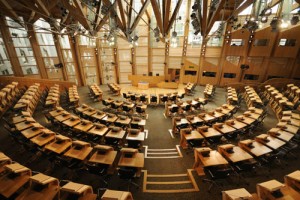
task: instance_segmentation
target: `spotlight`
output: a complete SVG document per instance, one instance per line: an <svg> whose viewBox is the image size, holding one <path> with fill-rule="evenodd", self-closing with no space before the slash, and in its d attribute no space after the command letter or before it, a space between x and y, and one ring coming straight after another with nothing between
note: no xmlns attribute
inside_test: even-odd
<svg viewBox="0 0 300 200"><path fill-rule="evenodd" d="M276 32L278 28L279 22L278 17L274 17L271 22L270 25L272 29L272 32Z"/></svg>
<svg viewBox="0 0 300 200"><path fill-rule="evenodd" d="M287 28L288 27L288 23L286 21L282 20L281 25L280 24L281 28Z"/></svg>
<svg viewBox="0 0 300 200"><path fill-rule="evenodd" d="M133 41L137 41L139 38L139 36L135 35L133 39Z"/></svg>
<svg viewBox="0 0 300 200"><path fill-rule="evenodd" d="M177 37L177 32L175 31L172 32L172 36L173 38Z"/></svg>
<svg viewBox="0 0 300 200"><path fill-rule="evenodd" d="M299 16L295 15L294 15L291 20L291 22L290 20L291 25L296 25L299 21Z"/></svg>
<svg viewBox="0 0 300 200"><path fill-rule="evenodd" d="M198 9L198 3L197 5L196 1L192 7L193 11L197 11Z"/></svg>
<svg viewBox="0 0 300 200"><path fill-rule="evenodd" d="M269 16L272 14L272 9L271 8L267 8L264 12L264 15Z"/></svg>
<svg viewBox="0 0 300 200"><path fill-rule="evenodd" d="M196 13L193 13L190 15L191 19L196 19L197 15L196 17Z"/></svg>
<svg viewBox="0 0 300 200"><path fill-rule="evenodd" d="M261 20L262 23L266 23L268 21L268 17L267 16L263 16L261 19Z"/></svg>

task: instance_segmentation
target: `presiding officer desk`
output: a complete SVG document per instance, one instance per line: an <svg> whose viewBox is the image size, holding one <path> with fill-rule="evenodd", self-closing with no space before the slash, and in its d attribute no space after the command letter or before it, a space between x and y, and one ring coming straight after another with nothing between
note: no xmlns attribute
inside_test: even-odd
<svg viewBox="0 0 300 200"><path fill-rule="evenodd" d="M164 82L165 80L169 80L169 76L151 76L135 75L128 75L128 80L130 80L132 84L132 85L137 87L139 82L145 82L149 83L149 87L157 87L157 84L161 82Z"/></svg>

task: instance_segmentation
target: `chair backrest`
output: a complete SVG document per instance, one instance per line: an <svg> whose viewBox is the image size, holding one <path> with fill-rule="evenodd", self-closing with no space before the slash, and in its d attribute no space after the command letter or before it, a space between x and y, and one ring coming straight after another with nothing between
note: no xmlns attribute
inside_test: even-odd
<svg viewBox="0 0 300 200"><path fill-rule="evenodd" d="M118 176L122 179L124 179L128 180L134 178L135 174L137 170L136 168L124 167L120 167L122 168L119 168L118 172Z"/></svg>

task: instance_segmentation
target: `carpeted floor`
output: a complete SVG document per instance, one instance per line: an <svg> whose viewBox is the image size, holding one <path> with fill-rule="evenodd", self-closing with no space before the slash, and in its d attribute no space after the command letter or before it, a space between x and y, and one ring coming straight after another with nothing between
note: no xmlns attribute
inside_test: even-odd
<svg viewBox="0 0 300 200"><path fill-rule="evenodd" d="M129 188L133 195L134 199L143 200L168 199L197 199L206 200L221 199L221 191L224 190L243 187L252 193L256 192L256 183L262 182L272 179L276 179L282 182L285 175L295 170L299 169L300 164L299 159L291 158L287 158L288 165L279 166L275 166L270 169L262 167L256 169L256 173L247 175L240 180L234 177L228 182L224 181L223 188L214 187L211 193L207 192L208 187L208 183L203 183L202 180L206 176L200 177L194 172L192 173L199 188L199 192L177 193L142 193L143 180L143 176L135 180L141 187L138 189L134 187ZM178 145L180 139L177 134L173 139L167 130L171 128L171 119L166 119L163 114L164 110L164 106L157 106L153 107L149 106L146 111L149 115L145 129L149 130L148 137L143 143L151 149L174 149ZM144 170L147 170L148 174L182 174L187 173L187 169L192 169L194 161L194 156L192 150L184 150L180 148L183 157L162 159L145 159L145 165ZM31 151L20 154L18 152L19 146L13 142L7 131L3 127L3 120L1 120L0 126L1 130L0 139L0 150L16 161L26 166L35 171L44 172L51 163L44 157L38 159L33 162L29 163L28 160L32 155ZM98 188L103 187L100 179L96 176L84 171L79 171L72 181L92 185L96 193ZM217 88L216 93L212 101L205 106L205 110L212 110L216 107L225 103L225 89L221 88ZM102 109L102 104L91 100L89 96L87 87L79 87L80 103L85 103L95 108ZM277 121L272 110L268 109L268 115L261 130L255 132L252 137L258 134L263 133L276 125ZM127 190L127 184L119 179L116 172L110 179L108 188L118 190ZM48 126L42 113L43 108L39 104L33 116L37 121L52 129L56 130L56 127ZM62 167L49 172L49 175L61 179L65 179L68 172L68 168ZM184 189L191 186L183 184L179 186L169 185L159 185L159 189ZM187 97L184 100L196 97L203 97L203 86L196 86L196 94L192 97ZM109 95L107 86L100 86L104 92L104 98L108 98ZM238 115L247 109L243 101L242 106L236 115ZM163 181L164 178L157 177L155 181ZM122 99L121 95L120 97L114 97L114 99ZM146 189L151 189L156 186L152 186ZM235 144L238 141L230 141Z"/></svg>

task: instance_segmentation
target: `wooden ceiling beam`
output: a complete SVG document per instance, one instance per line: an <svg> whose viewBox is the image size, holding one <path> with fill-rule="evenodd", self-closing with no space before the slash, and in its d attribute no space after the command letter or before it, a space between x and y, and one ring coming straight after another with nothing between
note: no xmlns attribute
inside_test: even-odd
<svg viewBox="0 0 300 200"><path fill-rule="evenodd" d="M100 30L107 21L108 20L111 13L111 10L113 10L115 6L117 1L114 2L114 3L110 5L109 9L106 14L101 20L98 25L97 25L95 29L97 32L100 31Z"/></svg>
<svg viewBox="0 0 300 200"><path fill-rule="evenodd" d="M158 5L156 0L151 0L151 2L153 9L154 13L157 23L157 24L159 28L161 33L163 33L163 27L161 13Z"/></svg>
<svg viewBox="0 0 300 200"><path fill-rule="evenodd" d="M113 16L111 17L115 16L117 25L120 29L121 30L122 30L125 35L126 31L120 19L115 10L115 7L117 0L115 0L113 4L108 0L103 0L103 2L108 8L109 6L109 13ZM103 26L102 24L101 28Z"/></svg>
<svg viewBox="0 0 300 200"><path fill-rule="evenodd" d="M221 0L218 5L218 6L214 12L213 12L211 16L208 20L209 24L208 22L207 27L205 32L205 36L208 35L213 25L217 19L218 16L221 10L222 9L223 9L225 2L225 0Z"/></svg>
<svg viewBox="0 0 300 200"><path fill-rule="evenodd" d="M123 6L122 0L118 0L118 4L119 10L121 17L122 23L125 30L126 30L128 26L126 26L126 22L125 13Z"/></svg>
<svg viewBox="0 0 300 200"><path fill-rule="evenodd" d="M0 0L0 2L4 5L6 9L13 19L14 20L18 23L23 27L24 27L24 25L17 14L6 0Z"/></svg>
<svg viewBox="0 0 300 200"><path fill-rule="evenodd" d="M86 13L85 13L81 4L80 0L73 0L74 3L76 7L77 13L78 14L82 17L81 21L80 19L78 19L81 23L81 24L86 30L91 31L93 30L91 25L86 16Z"/></svg>
<svg viewBox="0 0 300 200"><path fill-rule="evenodd" d="M167 0L165 4L165 7L163 7L164 12L163 15L163 19L164 27L163 25L164 30L164 34L166 34L166 32L165 32L168 28L169 19L170 15L171 3L171 1ZM165 1L166 0L162 1L165 2Z"/></svg>
<svg viewBox="0 0 300 200"><path fill-rule="evenodd" d="M232 16L236 16L237 15L248 7L253 3L253 0L248 0L246 1L233 11Z"/></svg>
<svg viewBox="0 0 300 200"><path fill-rule="evenodd" d="M149 21L151 19L150 16L149 12L146 10L146 14ZM141 0L141 2L144 6L145 1L144 3L144 0Z"/></svg>
<svg viewBox="0 0 300 200"><path fill-rule="evenodd" d="M134 31L140 20L147 9L148 6L150 2L150 0L146 0L146 1L143 5L140 11L139 12L139 13L135 19L130 29L133 31Z"/></svg>
<svg viewBox="0 0 300 200"><path fill-rule="evenodd" d="M165 35L167 35L172 27L174 22L176 19L176 17L179 11L181 4L183 0L178 0L178 1L175 8L171 18L169 22L167 30L165 31Z"/></svg>
<svg viewBox="0 0 300 200"><path fill-rule="evenodd" d="M129 7L129 11L127 21L127 27L128 29L131 25L132 12L133 8L133 0L130 0Z"/></svg>
<svg viewBox="0 0 300 200"><path fill-rule="evenodd" d="M50 12L49 11L46 7L44 3L43 4L42 0L35 0L37 4L39 7L40 9L41 7L41 9L45 15L49 17L50 16Z"/></svg>
<svg viewBox="0 0 300 200"><path fill-rule="evenodd" d="M208 22L207 19L208 19L207 16L208 6L207 1L202 1L203 5L202 4L203 8L202 18L201 25L201 31L203 31L203 33L206 33L206 30Z"/></svg>
<svg viewBox="0 0 300 200"><path fill-rule="evenodd" d="M98 24L101 19L100 20L101 10L101 0L100 0L96 9L96 13L94 23L94 29L95 29L97 24Z"/></svg>

